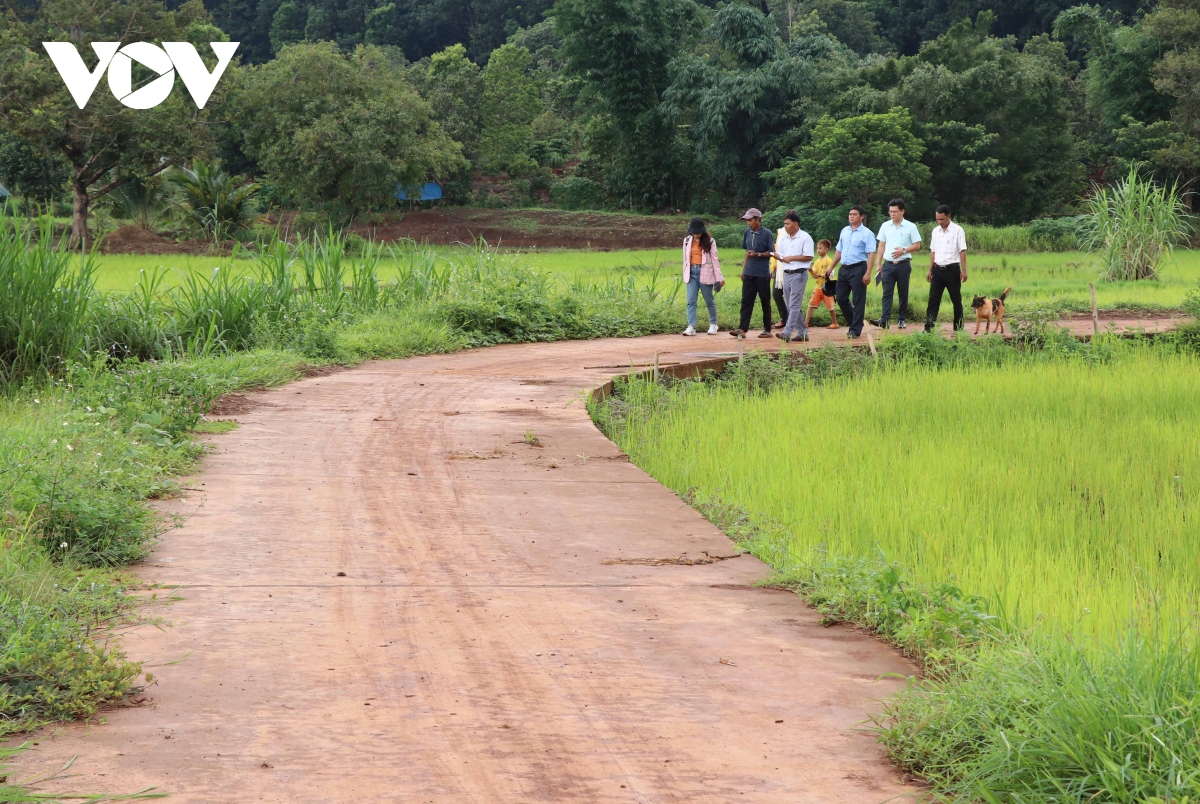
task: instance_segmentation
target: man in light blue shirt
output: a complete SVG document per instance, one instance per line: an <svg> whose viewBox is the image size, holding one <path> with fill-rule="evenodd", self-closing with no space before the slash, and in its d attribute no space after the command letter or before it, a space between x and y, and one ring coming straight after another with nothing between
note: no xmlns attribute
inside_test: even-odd
<svg viewBox="0 0 1200 804"><path fill-rule="evenodd" d="M897 198L889 202L888 209L890 220L882 224L877 236L878 248L874 262L879 265L883 285L882 314L880 319L870 322L875 326L887 329L890 320L894 291L899 290L898 328L905 329L908 309L908 297L912 266L912 254L921 249L921 236L915 224L904 218L905 205L903 199Z"/></svg>
<svg viewBox="0 0 1200 804"><path fill-rule="evenodd" d="M853 205L848 214L849 225L843 228L833 258L832 268L836 269L841 264L836 286L836 300L848 325L847 339L856 339L861 336L864 324L866 296L871 277L869 262L873 260L876 239L864 222L866 211L861 205Z"/></svg>

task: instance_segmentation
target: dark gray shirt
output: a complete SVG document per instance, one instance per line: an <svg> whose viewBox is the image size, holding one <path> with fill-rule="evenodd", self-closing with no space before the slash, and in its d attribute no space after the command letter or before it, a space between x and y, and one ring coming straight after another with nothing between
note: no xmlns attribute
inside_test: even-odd
<svg viewBox="0 0 1200 804"><path fill-rule="evenodd" d="M747 227L743 237L743 251L769 252L774 250L774 235L763 226L756 232ZM770 256L766 257L751 257L746 259L744 272L745 276L770 277Z"/></svg>

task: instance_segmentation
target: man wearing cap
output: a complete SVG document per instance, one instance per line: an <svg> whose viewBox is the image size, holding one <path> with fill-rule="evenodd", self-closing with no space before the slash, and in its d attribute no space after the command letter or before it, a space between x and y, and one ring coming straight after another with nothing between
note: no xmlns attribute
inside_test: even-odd
<svg viewBox="0 0 1200 804"><path fill-rule="evenodd" d="M878 247L875 263L880 266L883 288L881 319L870 322L875 326L888 329L893 303L893 294L898 290L899 304L897 318L898 329L906 328L909 289L912 267L912 254L920 250L922 242L920 233L915 224L905 219L905 204L903 199L895 198L890 201L888 207L889 220L883 223L877 235Z"/></svg>
<svg viewBox="0 0 1200 804"><path fill-rule="evenodd" d="M748 222L748 227L743 236L743 245L745 256L742 274L742 293L740 326L729 333L735 336L744 336L748 332L756 296L760 300L763 316L763 332L757 337L772 338L771 301L772 278L770 272L770 259L775 247L774 239L770 232L761 226L762 212L752 207L741 217Z"/></svg>
<svg viewBox="0 0 1200 804"><path fill-rule="evenodd" d="M867 212L861 205L853 205L848 214L848 224L841 232L833 259L832 269L836 269L840 262L842 267L838 274L836 289L836 300L848 325L847 338L855 339L861 336L864 324L866 296L871 277L868 264L875 252L876 242L874 235L863 223Z"/></svg>

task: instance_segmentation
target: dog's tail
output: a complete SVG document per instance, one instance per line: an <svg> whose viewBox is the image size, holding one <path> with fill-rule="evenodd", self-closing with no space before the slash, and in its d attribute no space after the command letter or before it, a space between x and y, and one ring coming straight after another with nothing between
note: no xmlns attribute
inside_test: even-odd
<svg viewBox="0 0 1200 804"><path fill-rule="evenodd" d="M1005 301L1008 294L1011 290L1011 286L1006 288L999 298L1002 303Z"/></svg>

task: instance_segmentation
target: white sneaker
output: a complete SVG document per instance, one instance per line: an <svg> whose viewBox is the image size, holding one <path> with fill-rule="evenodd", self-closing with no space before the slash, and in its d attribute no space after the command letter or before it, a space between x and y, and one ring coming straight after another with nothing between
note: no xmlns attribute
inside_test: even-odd
<svg viewBox="0 0 1200 804"><path fill-rule="evenodd" d="M688 326L682 334L684 336L692 336L696 335L696 331L694 327Z"/></svg>
<svg viewBox="0 0 1200 804"><path fill-rule="evenodd" d="M718 334L719 328L717 324L711 324L707 331L707 334L712 335Z"/></svg>

